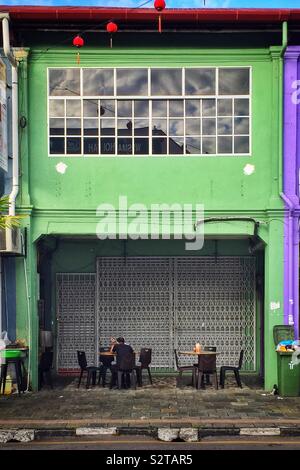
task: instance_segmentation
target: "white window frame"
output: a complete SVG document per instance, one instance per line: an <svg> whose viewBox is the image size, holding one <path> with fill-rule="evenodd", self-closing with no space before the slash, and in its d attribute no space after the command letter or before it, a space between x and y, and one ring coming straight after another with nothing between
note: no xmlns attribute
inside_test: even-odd
<svg viewBox="0 0 300 470"><path fill-rule="evenodd" d="M168 66L155 66L147 67L139 66L129 67L131 66L83 67L80 68L80 89L81 95L74 97L74 95L50 96L49 91L49 71L55 69L78 69L78 67L56 67L52 66L47 68L47 126L48 156L56 158L70 157L85 158L163 158L201 158L205 157L209 158L222 157L247 157L252 156L252 66L230 65L209 66L211 65L199 66L194 65L190 67ZM157 100L167 100L167 105L169 109L169 100L182 100L184 104L183 116L177 119L183 119L184 126L183 145L186 150L186 138L191 136L186 136L186 123L185 104L186 100L193 100L214 99L217 104L218 99L249 99L249 116L239 116L249 118L249 135L234 134L234 118L239 117L234 115L234 108L232 112L232 134L223 136L232 137L232 153L220 153L202 154L202 120L203 122L202 109L200 115L200 122L201 130L200 137L201 153L193 154L169 154L169 116L166 117L167 121L167 132L166 136L167 146L167 152L164 154L152 154L152 126L149 125L149 154L134 154L134 147L135 137L132 133L132 140L133 150L132 154L103 154L99 153L95 154L86 154L83 152L79 154L70 154L66 153L66 141L67 137L66 128L66 100L70 99L81 100L81 117L82 131L80 136L81 140L81 149L84 150L84 137L83 124L84 119L83 114L83 100L114 100L116 107L117 101L124 100L128 101L141 100L149 100L149 123L152 122L152 101ZM116 96L116 81L117 69L148 69L148 95ZM90 68L113 69L114 85L114 95L101 96L83 95L83 69L88 69ZM182 95L169 95L151 96L151 69L182 69ZM185 95L185 69L205 69L210 68L216 70L216 93L213 95ZM235 69L242 69L244 68L249 70L249 94L245 95L219 95L219 70L224 68ZM53 154L50 153L50 125L49 106L50 100L64 100L65 114L64 118L65 122L65 131L64 135L56 136L51 137L63 137L65 141L65 153ZM234 138L239 136L244 137L249 137L249 153L234 153ZM218 147L218 133L217 129L218 121L217 105L216 107L216 135L214 136L216 140L216 151ZM117 112L115 112L115 150L117 147ZM100 136L98 131L98 146L99 152L101 151ZM133 106L132 118L134 119L134 108ZM97 119L100 121L100 114ZM138 136L139 139L145 136Z"/></svg>

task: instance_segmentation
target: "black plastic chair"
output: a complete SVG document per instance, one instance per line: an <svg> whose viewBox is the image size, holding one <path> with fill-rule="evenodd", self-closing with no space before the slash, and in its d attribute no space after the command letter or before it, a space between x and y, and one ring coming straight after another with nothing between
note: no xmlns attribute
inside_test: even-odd
<svg viewBox="0 0 300 470"><path fill-rule="evenodd" d="M84 351L77 351L78 364L79 364L81 370L78 384L78 388L79 388L81 383L82 377L84 372L87 372L87 377L86 388L89 388L91 380L92 378L92 382L94 386L96 383L96 376L98 371L100 373L101 368L96 366L88 366L87 364L86 355Z"/></svg>
<svg viewBox="0 0 300 470"><path fill-rule="evenodd" d="M113 387L116 377L117 379L118 389L122 388L123 383L126 388L132 385L135 390L136 388L136 382L135 359L135 354L130 352L121 357L119 364L112 368L112 375L110 387L111 388Z"/></svg>
<svg viewBox="0 0 300 470"><path fill-rule="evenodd" d="M40 360L38 369L39 379L39 388L40 390L45 382L48 385L53 389L53 385L52 380L51 371L53 359L53 352L51 351L46 351L42 353Z"/></svg>
<svg viewBox="0 0 300 470"><path fill-rule="evenodd" d="M101 352L108 352L110 351L110 347L101 347L100 350L100 356L101 368L99 376L99 384L102 377L102 386L105 387L106 383L106 378L107 370L111 370L110 371L112 375L112 364L114 360L115 359L113 355L111 356L107 356L101 355Z"/></svg>
<svg viewBox="0 0 300 470"><path fill-rule="evenodd" d="M212 352L216 352L217 350L217 348L213 346L205 346L203 350L205 351ZM206 384L209 385L210 385L210 378L209 374L206 374L205 378L206 380Z"/></svg>
<svg viewBox="0 0 300 470"><path fill-rule="evenodd" d="M152 356L152 349L150 348L141 348L140 355L139 359L140 365L136 365L135 368L137 376L137 380L139 385L142 386L142 372L144 369L148 371L148 375L151 386L153 384L152 379L151 373L149 365L151 364Z"/></svg>
<svg viewBox="0 0 300 470"><path fill-rule="evenodd" d="M198 356L198 363L196 367L195 365L195 369L197 369L198 376L197 381L197 389L204 388L205 388L204 383L204 375L209 377L211 375L213 376L215 385L215 388L218 389L218 383L216 365L216 356L207 354L207 355L203 354Z"/></svg>
<svg viewBox="0 0 300 470"><path fill-rule="evenodd" d="M220 385L224 390L225 382L225 377L226 371L230 371L234 372L235 377L237 385L242 389L242 385L239 372L242 366L244 354L244 350L241 350L239 358L238 366L222 366L220 369Z"/></svg>
<svg viewBox="0 0 300 470"><path fill-rule="evenodd" d="M178 380L179 384L182 384L182 380L183 372L187 371L191 371L192 373L192 384L194 384L196 380L196 367L195 369L196 364L184 366L179 365L179 363L177 351L178 350L174 349L175 361L176 367L179 374Z"/></svg>

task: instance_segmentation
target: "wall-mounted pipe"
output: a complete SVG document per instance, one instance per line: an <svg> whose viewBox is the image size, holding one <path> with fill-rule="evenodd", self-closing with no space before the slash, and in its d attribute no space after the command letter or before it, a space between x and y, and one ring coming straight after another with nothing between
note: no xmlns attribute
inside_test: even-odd
<svg viewBox="0 0 300 470"><path fill-rule="evenodd" d="M16 59L13 54L10 44L9 31L9 22L7 16L3 15L2 18L3 47L4 53L8 59L12 66L12 151L13 155L12 162L12 189L9 198L9 215L15 216L16 199L19 191L19 152L18 119L18 69L17 71L18 64Z"/></svg>

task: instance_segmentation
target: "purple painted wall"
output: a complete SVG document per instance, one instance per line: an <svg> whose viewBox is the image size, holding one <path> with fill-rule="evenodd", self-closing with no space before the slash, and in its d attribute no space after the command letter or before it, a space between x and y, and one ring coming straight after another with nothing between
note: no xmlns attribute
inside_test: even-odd
<svg viewBox="0 0 300 470"><path fill-rule="evenodd" d="M297 338L299 334L299 217L300 213L299 198L299 180L300 158L300 46L289 46L286 51L285 56L284 79L284 147L283 170L283 192L282 196L286 208L284 238L284 315L286 324L294 324L296 335Z"/></svg>

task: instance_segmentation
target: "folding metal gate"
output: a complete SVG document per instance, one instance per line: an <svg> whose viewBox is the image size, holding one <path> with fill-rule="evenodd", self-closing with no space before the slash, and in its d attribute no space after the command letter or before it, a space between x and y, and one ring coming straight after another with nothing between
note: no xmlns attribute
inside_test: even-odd
<svg viewBox="0 0 300 470"><path fill-rule="evenodd" d="M98 319L98 339L101 344L107 344L110 336L124 335L137 351L141 347L153 347L153 366L161 368L173 368L174 364L173 349L190 350L196 340L207 346L216 346L219 352L218 364L235 364L241 348L245 349L244 370L255 370L255 259L251 257L118 257L103 257L97 259L97 298L96 307Z"/></svg>
<svg viewBox="0 0 300 470"><path fill-rule="evenodd" d="M96 358L96 340L97 333L96 326L95 303L95 273L81 274L71 273L73 274L57 274L56 279L57 301L57 359L56 364L58 370L64 370L68 371L78 369L77 354L77 350L85 350L88 362L94 362Z"/></svg>

